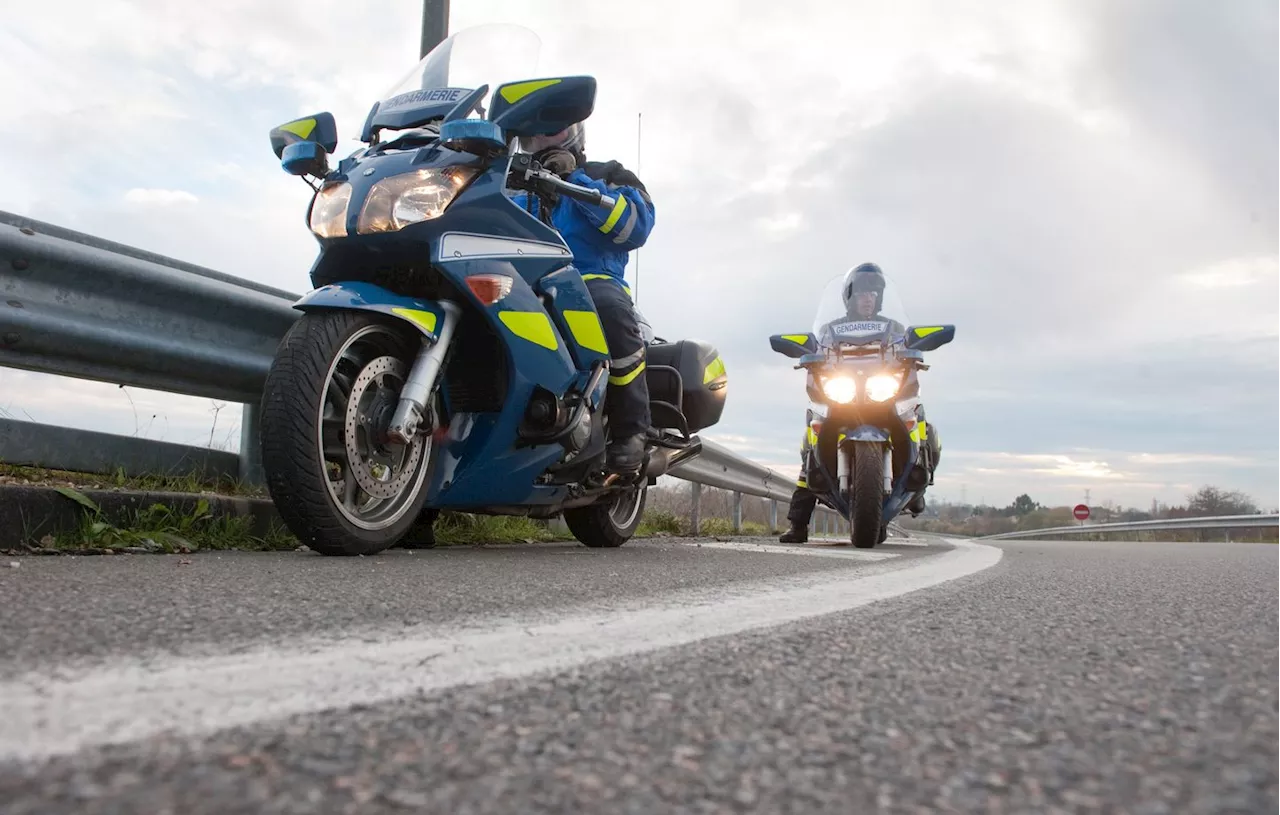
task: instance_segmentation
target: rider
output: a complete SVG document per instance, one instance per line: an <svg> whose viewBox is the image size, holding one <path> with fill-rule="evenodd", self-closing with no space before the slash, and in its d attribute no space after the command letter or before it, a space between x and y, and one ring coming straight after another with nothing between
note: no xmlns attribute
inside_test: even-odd
<svg viewBox="0 0 1280 815"><path fill-rule="evenodd" d="M607 466L612 473L637 474L644 458L644 435L651 422L645 367L645 344L624 277L629 252L644 245L654 225L654 205L641 180L617 161L589 162L585 156L585 131L581 121L553 135L523 138L520 145L544 168L574 184L595 189L617 199L610 209L561 195L553 201L550 222L567 242L601 319L611 358L605 411L608 416L611 440L607 452ZM542 206L536 196L520 193L513 199L537 216Z"/></svg>
<svg viewBox="0 0 1280 815"><path fill-rule="evenodd" d="M898 338L904 335L907 328L897 321L879 313L883 305L885 278L882 269L875 263L867 262L855 267L848 273L842 295L847 313L833 320L821 329L821 333L826 334L831 326L851 319L889 321L891 335ZM807 428L802 450L802 466L796 489L793 494L787 516L790 527L780 538L781 543L807 542L808 526L817 503L817 495L808 488L806 463L810 450L817 443L813 431ZM914 514L924 510L923 488L907 507ZM931 467L937 464L933 429L930 424L926 441L933 453Z"/></svg>
<svg viewBox="0 0 1280 815"><path fill-rule="evenodd" d="M617 161L588 162L585 156L585 130L581 121L553 135L521 138L520 147L545 169L574 184L596 189L617 200L610 209L563 196L550 196L550 212L543 212L539 197L522 192L513 194L511 199L555 228L567 243L600 317L611 359L605 408L609 421L610 442L606 452L606 466L612 473L637 474L643 462L645 433L651 423L645 367L646 347L624 276L629 252L644 245L654 226L654 206L642 181ZM404 547L428 548L435 543L431 526L439 512L426 510Z"/></svg>

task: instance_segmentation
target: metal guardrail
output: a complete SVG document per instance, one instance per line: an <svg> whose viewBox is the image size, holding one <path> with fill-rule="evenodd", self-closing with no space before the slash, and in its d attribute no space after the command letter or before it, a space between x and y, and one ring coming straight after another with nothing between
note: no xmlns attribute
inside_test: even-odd
<svg viewBox="0 0 1280 815"><path fill-rule="evenodd" d="M987 540L1042 537L1052 535L1088 534L1102 532L1171 531L1181 531L1201 529L1225 529L1270 528L1280 527L1280 514L1258 515L1209 516L1141 521L1078 525L1027 530L984 536L975 540Z"/></svg>
<svg viewBox="0 0 1280 815"><path fill-rule="evenodd" d="M256 444L258 400L280 338L302 314L290 306L300 295L0 210L0 344L0 366L244 403L238 476L247 482L261 483ZM39 449L46 458L62 439L80 446L68 459L93 462L132 451L125 459L156 466L159 460L181 463L211 460L205 449L105 434L7 420L0 428L0 458ZM741 495L788 502L795 486L791 480L706 439L701 457L671 469L674 478L735 492L734 528L741 528ZM777 529L777 503L771 503L770 522ZM58 462L34 462L53 468ZM832 514L820 507L816 516ZM695 529L698 490L695 485Z"/></svg>

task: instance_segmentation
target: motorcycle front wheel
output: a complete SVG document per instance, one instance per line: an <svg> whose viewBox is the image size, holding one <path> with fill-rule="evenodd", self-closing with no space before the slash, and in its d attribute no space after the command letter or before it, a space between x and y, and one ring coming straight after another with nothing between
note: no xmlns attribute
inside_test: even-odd
<svg viewBox="0 0 1280 815"><path fill-rule="evenodd" d="M855 442L853 452L852 494L850 504L851 541L856 548L872 548L881 541L883 505L884 451L881 445L871 442Z"/></svg>
<svg viewBox="0 0 1280 815"><path fill-rule="evenodd" d="M387 439L386 429L398 403L400 392L421 346L418 332L396 320L367 312L336 310L303 314L282 340L264 386L261 416L263 466L270 495L282 519L303 544L324 555L371 555L395 545L416 521L426 500L428 476L434 458L430 433L420 433L404 446Z"/></svg>

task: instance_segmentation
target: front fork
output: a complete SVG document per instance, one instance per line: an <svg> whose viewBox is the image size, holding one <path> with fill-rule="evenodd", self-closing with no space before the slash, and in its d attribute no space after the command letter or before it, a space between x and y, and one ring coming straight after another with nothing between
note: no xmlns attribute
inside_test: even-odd
<svg viewBox="0 0 1280 815"><path fill-rule="evenodd" d="M444 360L452 341L455 329L461 314L461 307L450 301L439 301L439 306L445 312L436 342L421 347L400 394L400 399L388 428L389 438L399 444L407 444L418 432L431 395L435 389Z"/></svg>
<svg viewBox="0 0 1280 815"><path fill-rule="evenodd" d="M853 490L854 449L855 443L851 441L847 441L840 445L838 452L838 483L842 494L852 496ZM892 452L886 443L883 447L883 490L886 495L892 492Z"/></svg>

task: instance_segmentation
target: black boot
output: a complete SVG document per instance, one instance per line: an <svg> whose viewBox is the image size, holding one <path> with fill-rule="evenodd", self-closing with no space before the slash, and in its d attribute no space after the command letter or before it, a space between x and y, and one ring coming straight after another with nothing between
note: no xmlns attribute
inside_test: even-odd
<svg viewBox="0 0 1280 815"><path fill-rule="evenodd" d="M807 525L800 525L795 522L790 522L790 528L778 539L783 543L805 543L808 539L808 529Z"/></svg>
<svg viewBox="0 0 1280 815"><path fill-rule="evenodd" d="M429 509L424 511L410 528L395 548L412 549L434 549L437 543L434 533L434 523L439 514L439 510Z"/></svg>
<svg viewBox="0 0 1280 815"><path fill-rule="evenodd" d="M637 434L611 442L607 450L606 457L607 468L611 472L626 475L637 473L643 463L645 449L644 434Z"/></svg>
<svg viewBox="0 0 1280 815"><path fill-rule="evenodd" d="M920 490L905 507L914 516L918 515L924 511L926 507L925 496L924 490Z"/></svg>

